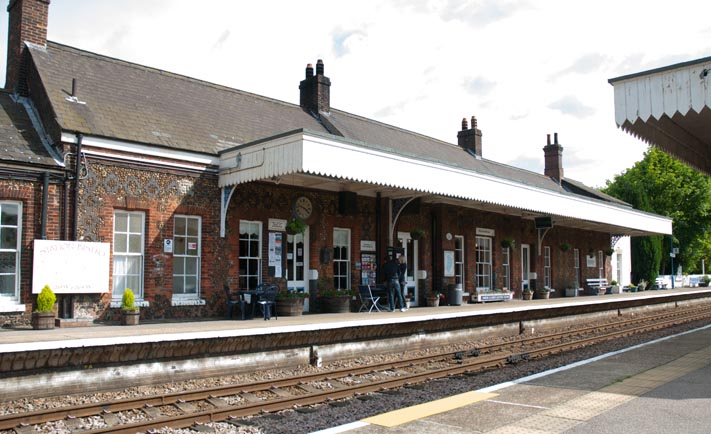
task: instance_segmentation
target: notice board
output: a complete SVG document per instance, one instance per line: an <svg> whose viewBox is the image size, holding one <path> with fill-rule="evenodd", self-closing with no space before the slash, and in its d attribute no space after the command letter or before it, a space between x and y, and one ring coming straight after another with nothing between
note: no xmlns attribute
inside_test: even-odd
<svg viewBox="0 0 711 434"><path fill-rule="evenodd" d="M32 293L38 294L45 285L49 285L53 292L61 294L104 293L109 291L110 243L70 241L35 240L34 244Z"/></svg>

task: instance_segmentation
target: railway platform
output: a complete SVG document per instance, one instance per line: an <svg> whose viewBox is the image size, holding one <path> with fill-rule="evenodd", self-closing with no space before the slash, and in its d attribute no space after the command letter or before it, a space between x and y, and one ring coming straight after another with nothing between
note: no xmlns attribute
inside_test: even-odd
<svg viewBox="0 0 711 434"><path fill-rule="evenodd" d="M89 392L108 387L120 388L135 385L241 373L262 369L290 367L306 364L317 364L369 354L415 350L434 345L441 345L496 336L513 336L523 332L560 327L572 322L619 315L641 309L668 309L678 305L710 301L710 288L678 288L671 290L663 290L600 296L586 296L525 301L519 300L482 304L413 308L405 312L314 314L265 320L204 320L143 322L137 326L104 325L98 324L85 327L56 328L52 330L0 329L0 387L7 397L54 394L58 389L65 393Z"/></svg>
<svg viewBox="0 0 711 434"><path fill-rule="evenodd" d="M456 433L519 434L542 434L565 433L571 434L606 433L652 434L683 433L695 434L708 433L711 425L711 413L707 410L711 402L711 325L703 328L594 358L511 382L376 416L360 421L318 432L318 434L333 434L345 432L352 434L406 433L410 434L439 432Z"/></svg>

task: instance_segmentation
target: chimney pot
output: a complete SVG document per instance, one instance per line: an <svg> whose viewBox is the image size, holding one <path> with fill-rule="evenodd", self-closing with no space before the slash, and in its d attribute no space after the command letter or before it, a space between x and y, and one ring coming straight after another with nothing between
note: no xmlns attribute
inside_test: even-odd
<svg viewBox="0 0 711 434"><path fill-rule="evenodd" d="M72 79L71 95L72 97L76 97L77 85L77 79L75 78Z"/></svg>
<svg viewBox="0 0 711 434"><path fill-rule="evenodd" d="M324 75L324 64L321 58L317 60L316 70L316 74L319 75Z"/></svg>
<svg viewBox="0 0 711 434"><path fill-rule="evenodd" d="M308 63L306 67L306 72L305 74L306 78L313 76L314 71L313 67L311 63Z"/></svg>
<svg viewBox="0 0 711 434"><path fill-rule="evenodd" d="M478 126L478 122L475 116L472 116L471 119L471 123L472 129L476 129Z"/></svg>
<svg viewBox="0 0 711 434"><path fill-rule="evenodd" d="M551 144L551 135L549 134L547 134L547 145L550 146Z"/></svg>
<svg viewBox="0 0 711 434"><path fill-rule="evenodd" d="M554 144L556 144L557 146L558 142L558 133L556 133L558 132L554 133Z"/></svg>
<svg viewBox="0 0 711 434"><path fill-rule="evenodd" d="M463 117L461 127L462 125L462 131L464 131L468 130L468 123L466 118L464 118Z"/></svg>

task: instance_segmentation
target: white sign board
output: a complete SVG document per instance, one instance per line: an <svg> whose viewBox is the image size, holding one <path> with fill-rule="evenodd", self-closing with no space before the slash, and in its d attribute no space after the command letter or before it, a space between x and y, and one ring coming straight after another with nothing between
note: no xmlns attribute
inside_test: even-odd
<svg viewBox="0 0 711 434"><path fill-rule="evenodd" d="M494 237L495 235L495 230L493 229L483 228L477 227L476 230L476 235L487 236Z"/></svg>
<svg viewBox="0 0 711 434"><path fill-rule="evenodd" d="M32 293L38 294L45 285L49 285L53 292L61 294L104 293L109 292L110 243L39 240L34 240L33 277Z"/></svg>
<svg viewBox="0 0 711 434"><path fill-rule="evenodd" d="M360 243L360 250L363 251L368 252L372 252L376 251L376 242L371 240L361 240Z"/></svg>
<svg viewBox="0 0 711 434"><path fill-rule="evenodd" d="M268 218L268 230L271 231L280 231L282 232L286 230L287 220L285 219L274 219L270 218L269 220Z"/></svg>

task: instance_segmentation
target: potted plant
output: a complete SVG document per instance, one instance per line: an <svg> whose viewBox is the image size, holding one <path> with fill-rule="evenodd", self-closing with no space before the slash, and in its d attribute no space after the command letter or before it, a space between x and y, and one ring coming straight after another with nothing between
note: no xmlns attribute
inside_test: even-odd
<svg viewBox="0 0 711 434"><path fill-rule="evenodd" d="M433 291L427 295L426 298L426 303L427 307L438 307L440 302L440 298L444 295L438 291Z"/></svg>
<svg viewBox="0 0 711 434"><path fill-rule="evenodd" d="M699 287L708 287L710 282L711 282L711 277L707 276L709 275L705 275L701 277L699 281Z"/></svg>
<svg viewBox="0 0 711 434"><path fill-rule="evenodd" d="M307 226L305 221L299 217L295 217L287 222L286 228L286 232L293 235L302 233L306 230L306 226Z"/></svg>
<svg viewBox="0 0 711 434"><path fill-rule="evenodd" d="M303 313L305 298L308 298L309 294L305 292L296 291L295 289L286 289L278 293L276 297L276 311L278 316L301 316Z"/></svg>
<svg viewBox="0 0 711 434"><path fill-rule="evenodd" d="M578 294L578 289L574 286L577 286L574 284L572 284L565 288L565 297L576 297Z"/></svg>
<svg viewBox="0 0 711 434"><path fill-rule="evenodd" d="M566 251L570 249L572 247L570 243L566 242L562 242L559 247L561 251L565 252Z"/></svg>
<svg viewBox="0 0 711 434"><path fill-rule="evenodd" d="M647 281L643 279L639 281L637 288L638 291L640 292L645 290L647 285Z"/></svg>
<svg viewBox="0 0 711 434"><path fill-rule="evenodd" d="M525 300L531 300L533 296L533 291L529 288L527 287L523 289L522 294L522 299Z"/></svg>
<svg viewBox="0 0 711 434"><path fill-rule="evenodd" d="M326 313L345 313L350 312L350 303L354 293L353 291L334 288L332 280L325 276L319 278L317 285L318 287L318 300L321 312Z"/></svg>
<svg viewBox="0 0 711 434"><path fill-rule="evenodd" d="M511 248L511 249L515 248L515 242L512 238L508 237L505 238L501 240L501 247L504 248Z"/></svg>
<svg viewBox="0 0 711 434"><path fill-rule="evenodd" d="M536 294L535 295L537 299L548 299L550 295L550 288L546 286L543 286L545 287L536 290Z"/></svg>
<svg viewBox="0 0 711 434"><path fill-rule="evenodd" d="M619 294L620 291L619 290L618 282L617 281L613 279L610 283L611 286L608 289L609 292L606 293L610 294Z"/></svg>
<svg viewBox="0 0 711 434"><path fill-rule="evenodd" d="M32 313L32 317L31 321L33 329L39 330L44 329L53 329L55 326L55 320L54 305L56 301L56 296L47 284L45 285L37 297L36 310Z"/></svg>
<svg viewBox="0 0 711 434"><path fill-rule="evenodd" d="M410 233L412 239L414 240L418 240L422 238L425 234L425 231L421 228L414 228Z"/></svg>
<svg viewBox="0 0 711 434"><path fill-rule="evenodd" d="M121 305L121 325L138 325L140 317L140 311L139 307L135 305L135 299L134 294L130 288L126 288L123 293Z"/></svg>
<svg viewBox="0 0 711 434"><path fill-rule="evenodd" d="M605 250L605 255L608 256L612 256L614 253L614 249L610 248L609 248Z"/></svg>

